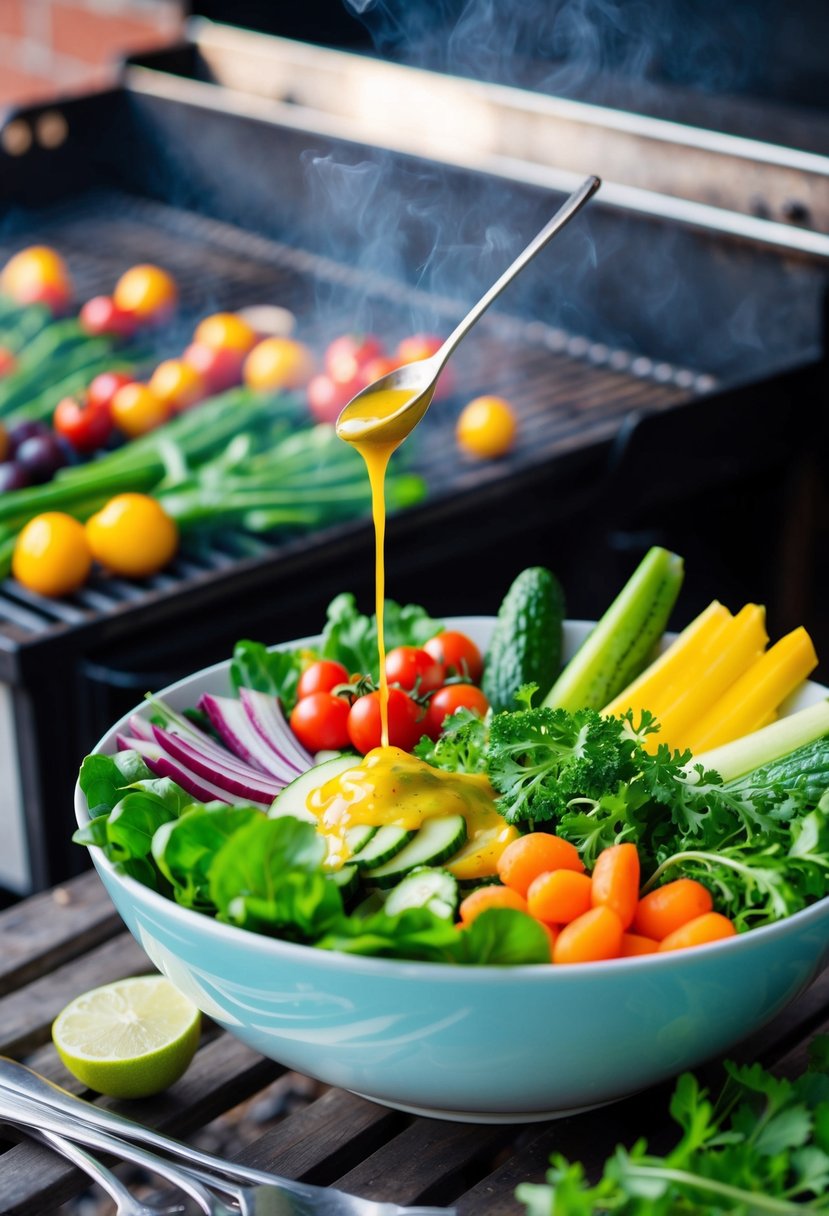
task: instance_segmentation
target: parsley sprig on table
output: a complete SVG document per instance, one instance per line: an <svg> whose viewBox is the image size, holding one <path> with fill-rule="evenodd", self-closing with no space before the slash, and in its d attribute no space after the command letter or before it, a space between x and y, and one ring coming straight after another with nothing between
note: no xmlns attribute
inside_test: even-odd
<svg viewBox="0 0 829 1216"><path fill-rule="evenodd" d="M582 1165L554 1155L545 1185L522 1184L516 1192L530 1216L600 1216L601 1212L625 1216L718 1216L725 1213L758 1216L765 1213L798 1216L829 1209L829 1036L816 1039L807 1071L793 1081L777 1078L758 1065L725 1064L729 1077L715 1102L691 1073L678 1079L669 1110L682 1133L674 1148L662 1157L649 1154L646 1140L639 1140L629 1149L618 1147L595 1185L589 1185Z"/></svg>

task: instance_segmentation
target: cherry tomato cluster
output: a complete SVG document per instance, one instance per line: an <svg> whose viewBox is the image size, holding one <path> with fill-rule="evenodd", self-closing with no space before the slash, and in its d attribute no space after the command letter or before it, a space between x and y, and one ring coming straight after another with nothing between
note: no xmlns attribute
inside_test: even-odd
<svg viewBox="0 0 829 1216"><path fill-rule="evenodd" d="M374 335L350 333L341 336L331 341L324 354L324 370L310 378L307 384L308 408L317 422L333 423L344 406L364 387L405 364L430 357L442 344L442 338L428 334L417 334L404 338L390 354L380 339ZM445 396L453 391L452 370L447 368L442 374L436 396Z"/></svg>
<svg viewBox="0 0 829 1216"><path fill-rule="evenodd" d="M443 631L426 642L423 647L398 646L386 655L385 672L389 687L388 712L389 744L410 751L424 734L437 740L447 716L464 707L482 716L490 706L478 684L484 667L479 649L469 637L457 631ZM297 701L290 718L291 727L302 744L313 753L325 750L340 750L352 747L363 755L381 744L380 692L368 679L350 674L342 664L327 658L313 661L301 674L297 690Z"/></svg>

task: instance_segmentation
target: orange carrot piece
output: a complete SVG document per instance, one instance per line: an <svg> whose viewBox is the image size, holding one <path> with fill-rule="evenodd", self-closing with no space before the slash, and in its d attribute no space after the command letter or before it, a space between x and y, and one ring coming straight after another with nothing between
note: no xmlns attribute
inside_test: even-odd
<svg viewBox="0 0 829 1216"><path fill-rule="evenodd" d="M526 913L528 910L526 900L520 895L508 887L496 885L490 885L477 888L464 898L460 905L459 911L461 920L465 925L471 924L478 915L490 908L512 908Z"/></svg>
<svg viewBox="0 0 829 1216"><path fill-rule="evenodd" d="M530 885L527 895L528 910L532 916L547 923L567 924L591 908L591 881L590 876L569 870L561 869L539 875Z"/></svg>
<svg viewBox="0 0 829 1216"><path fill-rule="evenodd" d="M554 945L553 956L554 963L583 963L610 959L619 957L623 932L621 921L616 913L605 905L591 909L567 925L563 927Z"/></svg>
<svg viewBox="0 0 829 1216"><path fill-rule="evenodd" d="M571 843L549 833L536 832L522 836L507 845L497 863L497 871L502 882L523 896L527 894L531 882L542 873L563 869L582 872L585 868L576 848Z"/></svg>
<svg viewBox="0 0 829 1216"><path fill-rule="evenodd" d="M635 933L661 941L671 933L690 921L712 910L713 902L709 891L695 880L682 878L655 889L640 899L631 925Z"/></svg>
<svg viewBox="0 0 829 1216"><path fill-rule="evenodd" d="M640 867L636 845L629 843L622 843L604 849L599 855L593 870L591 899L593 906L607 906L614 910L619 916L625 930L632 924L639 897Z"/></svg>
<svg viewBox="0 0 829 1216"><path fill-rule="evenodd" d="M659 942L651 938L632 933L623 933L620 957L632 957L655 953L659 950Z"/></svg>
<svg viewBox="0 0 829 1216"><path fill-rule="evenodd" d="M665 937L659 945L659 952L665 952L699 946L736 935L736 929L731 920L719 913L708 912L688 922Z"/></svg>

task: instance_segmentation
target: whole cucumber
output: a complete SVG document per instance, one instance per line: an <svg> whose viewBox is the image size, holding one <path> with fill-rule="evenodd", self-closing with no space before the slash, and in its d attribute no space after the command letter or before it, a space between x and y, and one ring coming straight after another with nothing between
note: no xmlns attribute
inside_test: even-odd
<svg viewBox="0 0 829 1216"><path fill-rule="evenodd" d="M547 694L560 670L561 662L563 625L565 611L564 594L558 581L548 569L539 566L525 569L515 579L502 602L486 656L482 688L495 712L515 708L515 694L523 684L536 683L542 698Z"/></svg>

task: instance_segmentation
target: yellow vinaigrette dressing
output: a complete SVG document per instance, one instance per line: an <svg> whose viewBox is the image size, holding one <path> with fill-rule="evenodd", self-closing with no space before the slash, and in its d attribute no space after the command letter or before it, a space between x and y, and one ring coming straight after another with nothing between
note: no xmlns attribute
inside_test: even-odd
<svg viewBox="0 0 829 1216"><path fill-rule="evenodd" d="M467 824L467 842L445 867L458 878L475 878L494 873L497 859L508 843L518 835L517 830L506 823L495 808L494 791L485 776L442 772L397 747L389 747L388 718L388 685L385 672L384 603L385 476L390 457L422 415L401 409L415 395L408 389L390 389L367 393L337 426L337 433L358 450L365 461L370 483L375 534L376 610L380 681L381 746L370 751L357 764L309 794L307 805L328 843L328 864L334 868L343 865L350 857L345 834L354 826L394 826L416 831L427 819L462 814ZM375 433L378 422L390 421ZM399 425L394 418L402 410Z"/></svg>

